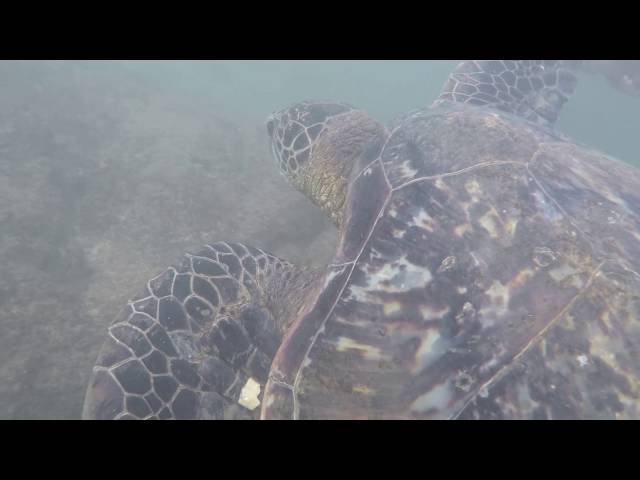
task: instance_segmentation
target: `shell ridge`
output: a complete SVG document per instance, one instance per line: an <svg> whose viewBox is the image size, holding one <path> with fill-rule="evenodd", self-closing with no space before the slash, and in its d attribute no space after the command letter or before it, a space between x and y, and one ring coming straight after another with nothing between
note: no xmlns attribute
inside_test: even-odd
<svg viewBox="0 0 640 480"><path fill-rule="evenodd" d="M378 213L376 219L373 223L367 236L360 250L352 262L350 270L343 283L343 284L329 310L322 321L320 327L315 333L313 338L305 353L303 360L296 374L294 382L294 388L292 392L294 403L294 405L297 405L297 396L296 392L300 379L301 372L304 368L304 363L313 347L318 337L323 330L326 323L331 316L346 287L347 286L352 275L358 260L361 256L367 245L377 225L392 197L392 191L390 191Z"/></svg>

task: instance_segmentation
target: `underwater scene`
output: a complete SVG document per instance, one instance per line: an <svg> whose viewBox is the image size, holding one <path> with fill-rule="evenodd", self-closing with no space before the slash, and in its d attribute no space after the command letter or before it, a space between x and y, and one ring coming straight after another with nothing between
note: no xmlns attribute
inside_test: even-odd
<svg viewBox="0 0 640 480"><path fill-rule="evenodd" d="M204 420L259 419L639 419L640 411L640 61L550 60L417 60L5 61L0 61L0 359L0 419L161 419Z"/></svg>

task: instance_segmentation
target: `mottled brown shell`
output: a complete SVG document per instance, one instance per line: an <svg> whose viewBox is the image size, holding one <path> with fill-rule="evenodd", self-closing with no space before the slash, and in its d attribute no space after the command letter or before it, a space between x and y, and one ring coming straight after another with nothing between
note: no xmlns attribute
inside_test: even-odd
<svg viewBox="0 0 640 480"><path fill-rule="evenodd" d="M275 358L265 394L263 418L639 418L640 412L640 171L564 139L544 129L490 110L459 108L414 113L398 123L384 144L364 155L351 185L339 252L326 274L323 289L291 328Z"/></svg>

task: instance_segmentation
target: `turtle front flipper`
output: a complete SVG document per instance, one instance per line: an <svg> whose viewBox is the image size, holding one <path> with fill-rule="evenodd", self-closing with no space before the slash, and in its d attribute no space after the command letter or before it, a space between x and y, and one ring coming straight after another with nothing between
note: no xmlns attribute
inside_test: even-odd
<svg viewBox="0 0 640 480"><path fill-rule="evenodd" d="M530 121L550 126L555 123L563 106L574 92L577 84L577 78L572 71L579 67L575 62L551 60L540 61L520 60L478 60L462 62L449 76L434 106L449 102L460 103L481 106L490 106L525 118Z"/></svg>
<svg viewBox="0 0 640 480"><path fill-rule="evenodd" d="M304 292L311 284L315 275L259 249L237 243L220 242L185 255L182 261L148 282L145 291L124 308L109 328L108 336L95 365L87 392L82 415L83 419L249 419L258 417L263 387L267 380L271 363L290 318L300 306Z"/></svg>

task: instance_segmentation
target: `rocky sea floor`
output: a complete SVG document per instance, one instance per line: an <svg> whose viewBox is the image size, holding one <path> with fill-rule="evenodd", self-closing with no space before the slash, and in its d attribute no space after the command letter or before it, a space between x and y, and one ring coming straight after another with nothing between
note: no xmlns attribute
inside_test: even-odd
<svg viewBox="0 0 640 480"><path fill-rule="evenodd" d="M320 266L330 260L336 241L336 230L308 200L285 183L270 156L264 125L258 122L236 122L216 112L216 104L200 97L150 86L125 70L94 69L43 62L0 62L0 313L0 419L79 419L88 376L111 321L128 299L140 291L147 280L178 259L183 252L203 244L225 239L253 244L297 263Z"/></svg>

